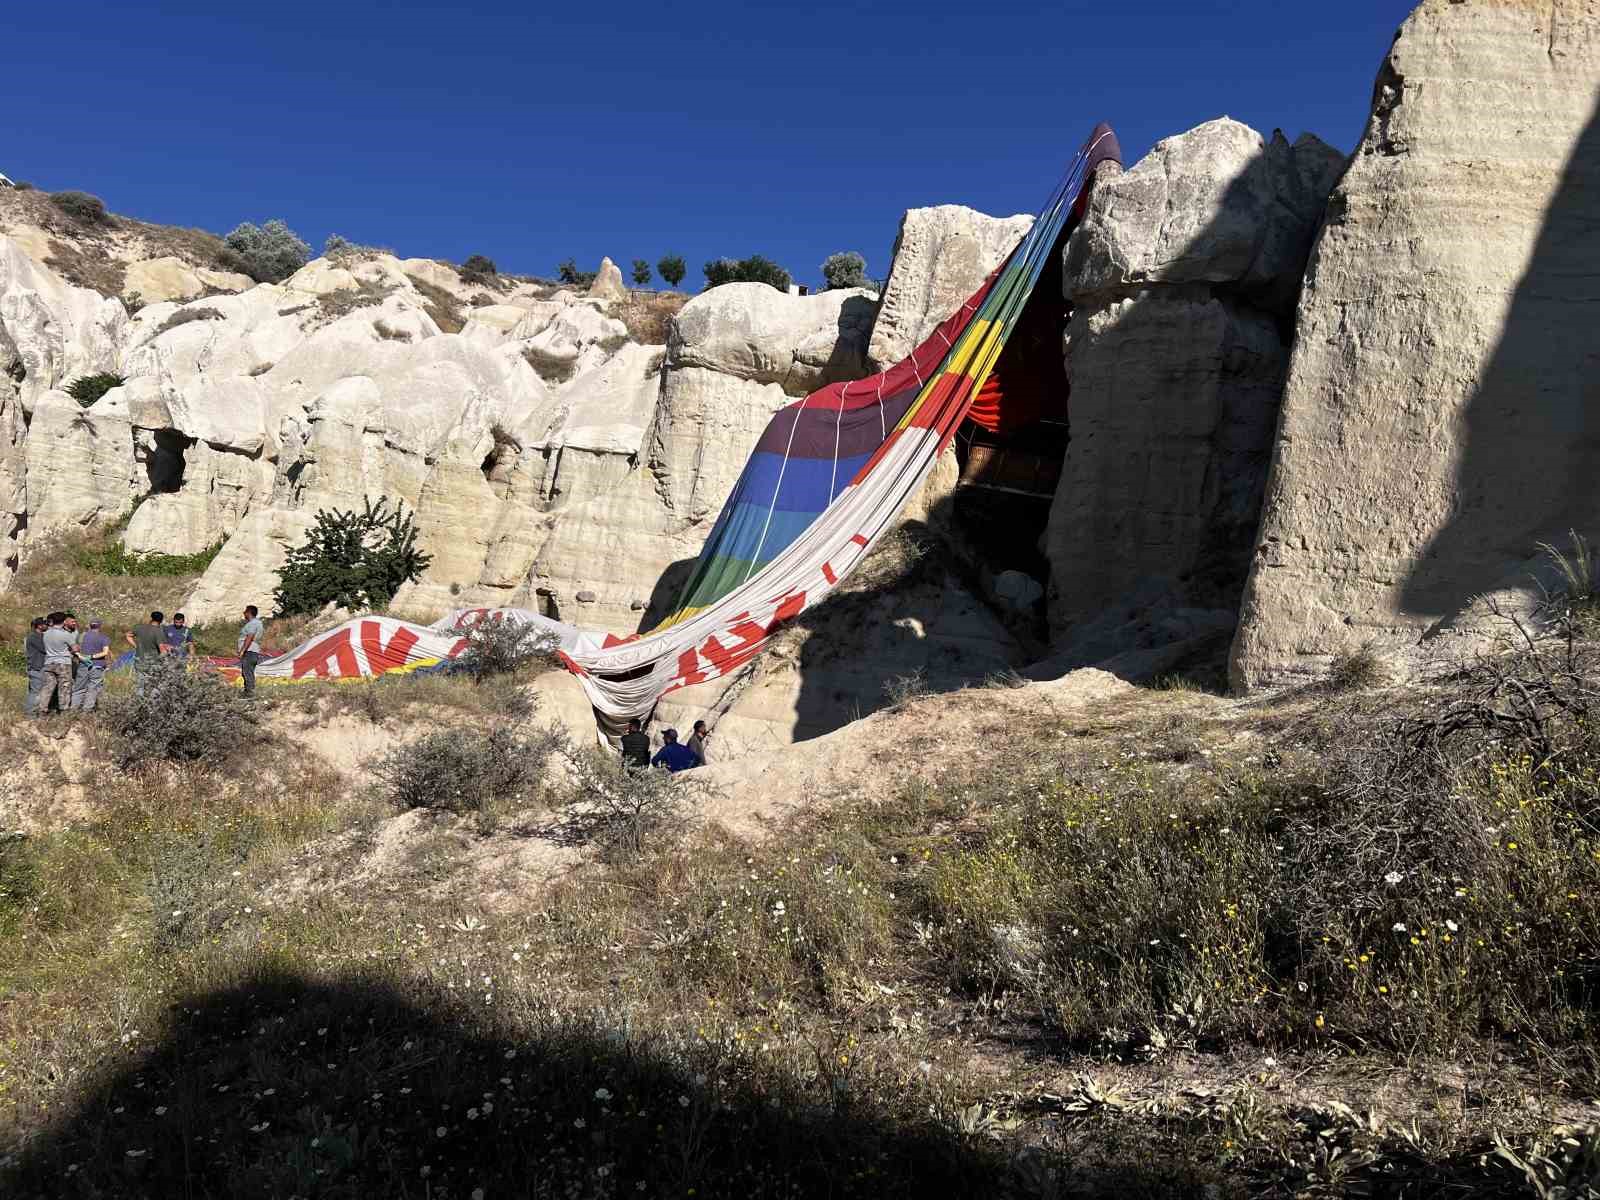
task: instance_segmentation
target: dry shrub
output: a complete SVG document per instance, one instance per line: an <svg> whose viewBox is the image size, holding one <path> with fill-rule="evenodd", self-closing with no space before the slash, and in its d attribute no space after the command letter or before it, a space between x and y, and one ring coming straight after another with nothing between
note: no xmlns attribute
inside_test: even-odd
<svg viewBox="0 0 1600 1200"><path fill-rule="evenodd" d="M126 263L106 253L101 246L92 243L86 247L52 238L45 263L72 284L94 290L103 296L113 298L120 296L126 284Z"/></svg>
<svg viewBox="0 0 1600 1200"><path fill-rule="evenodd" d="M560 384L569 381L576 372L576 359L552 355L535 347L529 346L522 351L522 357L542 379L549 383Z"/></svg>
<svg viewBox="0 0 1600 1200"><path fill-rule="evenodd" d="M156 336L187 324L198 321L223 320L225 315L219 310L208 306L180 308L167 317L155 332Z"/></svg>
<svg viewBox="0 0 1600 1200"><path fill-rule="evenodd" d="M424 299L424 310L443 333L458 333L465 327L465 318L459 302L452 293L418 276L408 275L410 283Z"/></svg>
<svg viewBox="0 0 1600 1200"><path fill-rule="evenodd" d="M1369 640L1353 648L1340 652L1334 656L1326 683L1331 690L1338 691L1364 690L1382 682L1384 677L1383 665L1374 642Z"/></svg>
<svg viewBox="0 0 1600 1200"><path fill-rule="evenodd" d="M553 635L532 624L498 618L482 622L472 629L468 646L457 659L458 665L480 683L492 677L510 675L533 668L548 669L559 664L556 657L557 641Z"/></svg>
<svg viewBox="0 0 1600 1200"><path fill-rule="evenodd" d="M367 765L370 772L377 779L390 803L399 809L434 808L461 814L479 814L496 804L523 807L538 797L546 781L549 756L562 744L558 735L544 730L523 734L505 725L438 730L400 746Z"/></svg>
<svg viewBox="0 0 1600 1200"><path fill-rule="evenodd" d="M610 314L624 323L632 340L640 344L659 346L667 343L672 318L683 308L690 298L687 294L675 292L653 292L631 291L625 301L612 306Z"/></svg>
<svg viewBox="0 0 1600 1200"><path fill-rule="evenodd" d="M379 305L396 289L395 285L366 280L360 280L355 288L343 288L319 295L315 302L318 318L325 322L332 322L362 308Z"/></svg>
<svg viewBox="0 0 1600 1200"><path fill-rule="evenodd" d="M121 759L124 767L157 761L219 763L245 749L257 717L241 693L224 684L213 671L198 666L192 667L176 656L163 656L146 669L142 690L108 703L110 721L123 740Z"/></svg>
<svg viewBox="0 0 1600 1200"><path fill-rule="evenodd" d="M689 826L691 800L703 795L705 790L691 772L675 774L656 768L641 769L629 767L616 755L593 747L567 756L574 773L570 803L573 807L572 832L601 846L602 857L611 860L631 860L680 836Z"/></svg>

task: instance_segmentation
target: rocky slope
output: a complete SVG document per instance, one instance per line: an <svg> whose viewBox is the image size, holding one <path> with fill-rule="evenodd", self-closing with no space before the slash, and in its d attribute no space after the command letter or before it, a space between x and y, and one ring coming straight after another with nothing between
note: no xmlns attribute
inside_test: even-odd
<svg viewBox="0 0 1600 1200"><path fill-rule="evenodd" d="M1260 536L1232 658L1233 679L1246 686L1320 671L1332 655L1372 639L1397 652L1456 622L1480 593L1528 589L1538 543L1600 526L1600 360L1595 333L1600 306L1600 9L1590 0L1514 3L1503 0L1426 0L1404 24L1379 75L1371 118L1352 165L1334 194L1307 275Z"/></svg>

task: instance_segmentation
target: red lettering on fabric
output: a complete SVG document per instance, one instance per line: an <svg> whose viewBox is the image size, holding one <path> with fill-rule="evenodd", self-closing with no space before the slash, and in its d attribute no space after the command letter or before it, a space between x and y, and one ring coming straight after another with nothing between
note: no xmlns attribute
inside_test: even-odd
<svg viewBox="0 0 1600 1200"><path fill-rule="evenodd" d="M403 667L407 664L409 651L418 643L418 636L407 628L396 629L386 648L381 641L382 630L379 622L372 620L361 621L361 642L371 675L379 675L390 670Z"/></svg>
<svg viewBox="0 0 1600 1200"><path fill-rule="evenodd" d="M295 658L291 678L298 679L312 672L322 678L328 678L330 659L335 665L335 673L340 676L351 676L360 674L350 636L350 629L346 627L338 630L322 641Z"/></svg>
<svg viewBox="0 0 1600 1200"><path fill-rule="evenodd" d="M825 579L831 585L837 584L837 577L831 566L831 563L824 563L821 569Z"/></svg>
<svg viewBox="0 0 1600 1200"><path fill-rule="evenodd" d="M671 684L672 688L691 686L705 681L708 677L700 668L699 658L695 649L689 648L681 653L678 660L678 673Z"/></svg>
<svg viewBox="0 0 1600 1200"><path fill-rule="evenodd" d="M806 594L803 590L789 593L776 599L777 606L771 619L764 625L749 619L749 613L740 614L727 632L740 640L731 647L725 647L716 636L709 637L701 648L701 652L718 675L727 674L756 655L765 639L777 631L781 626L799 615L804 609Z"/></svg>
<svg viewBox="0 0 1600 1200"><path fill-rule="evenodd" d="M865 549L868 543L864 535L858 533L849 540Z"/></svg>

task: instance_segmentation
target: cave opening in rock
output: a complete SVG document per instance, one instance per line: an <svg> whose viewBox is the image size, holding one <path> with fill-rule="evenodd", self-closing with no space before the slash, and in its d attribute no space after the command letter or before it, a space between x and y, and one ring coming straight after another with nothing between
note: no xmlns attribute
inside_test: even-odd
<svg viewBox="0 0 1600 1200"><path fill-rule="evenodd" d="M480 465L480 469L486 482L490 485L497 499L504 499L510 488L512 472L521 449L508 432L498 426L491 428L493 444Z"/></svg>
<svg viewBox="0 0 1600 1200"><path fill-rule="evenodd" d="M145 460L145 464L150 494L177 493L184 484L187 450L195 444L196 439L185 436L175 430L154 430L151 446Z"/></svg>
<svg viewBox="0 0 1600 1200"><path fill-rule="evenodd" d="M1028 300L990 376L974 400L972 415L959 428L955 444L961 479L948 503L951 526L987 576L1018 570L1047 587L1050 567L1041 545L1069 439L1068 386L1062 343L1070 311L1056 289L1041 282ZM1059 261L1059 247L1049 261Z"/></svg>

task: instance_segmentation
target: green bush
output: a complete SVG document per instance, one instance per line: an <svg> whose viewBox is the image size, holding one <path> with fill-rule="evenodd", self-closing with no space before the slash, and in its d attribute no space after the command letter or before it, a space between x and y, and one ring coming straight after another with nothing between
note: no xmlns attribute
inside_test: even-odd
<svg viewBox="0 0 1600 1200"><path fill-rule="evenodd" d="M232 861L222 853L211 833L203 831L196 835L165 834L157 837L152 847L150 868L144 882L144 892L150 907L152 940L158 950L171 950L182 944L205 925L199 919L225 875L225 865Z"/></svg>
<svg viewBox="0 0 1600 1200"><path fill-rule="evenodd" d="M632 263L631 277L635 285L642 287L648 284L652 277L652 270L649 263L645 260L637 258Z"/></svg>
<svg viewBox="0 0 1600 1200"><path fill-rule="evenodd" d="M105 372L76 378L64 389L85 409L91 407L109 391L124 384L127 378L117 373Z"/></svg>
<svg viewBox="0 0 1600 1200"><path fill-rule="evenodd" d="M676 287L681 284L686 275L687 271L685 260L680 255L669 255L661 258L656 265L657 272L669 287Z"/></svg>
<svg viewBox="0 0 1600 1200"><path fill-rule="evenodd" d="M739 260L724 258L707 262L703 268L708 288L736 282L754 282L765 283L780 291L787 291L792 282L790 272L763 256L758 254Z"/></svg>
<svg viewBox="0 0 1600 1200"><path fill-rule="evenodd" d="M416 548L415 520L398 505L391 511L387 497L376 501L364 500L364 510L319 510L304 544L290 551L279 573L280 584L275 593L278 615L318 612L329 603L352 609L383 608L403 585L420 577L432 558Z"/></svg>
<svg viewBox="0 0 1600 1200"><path fill-rule="evenodd" d="M821 266L826 291L853 288L876 288L877 284L865 274L866 262L862 255L854 251L845 251L830 255Z"/></svg>
<svg viewBox="0 0 1600 1200"><path fill-rule="evenodd" d="M0 829L0 933L11 937L26 910L34 901L40 889L39 871L36 857L24 833Z"/></svg>
<svg viewBox="0 0 1600 1200"><path fill-rule="evenodd" d="M311 254L310 246L291 230L282 220L273 219L260 226L248 222L242 223L225 237L225 245L238 257L239 269L258 282L276 283L288 278L308 262Z"/></svg>
<svg viewBox="0 0 1600 1200"><path fill-rule="evenodd" d="M683 834L690 827L690 801L704 796L707 788L689 772L676 775L659 768L638 769L624 764L617 754L591 746L583 752L567 755L572 774L573 826L600 847L603 859L631 861L655 846Z"/></svg>
<svg viewBox="0 0 1600 1200"><path fill-rule="evenodd" d="M117 541L104 546L81 548L74 553L74 560L80 567L105 576L141 577L183 576L203 573L221 551L224 543L220 542L204 550L189 555L172 555L156 552L131 553Z"/></svg>
<svg viewBox="0 0 1600 1200"><path fill-rule="evenodd" d="M471 284L483 284L496 277L498 272L495 262L486 256L479 254L472 254L464 261L458 271L459 277L465 282Z"/></svg>
<svg viewBox="0 0 1600 1200"><path fill-rule="evenodd" d="M67 190L51 194L51 201L57 208L70 217L84 224L93 225L106 223L110 220L105 205L101 199L91 194L75 190Z"/></svg>
<svg viewBox="0 0 1600 1200"><path fill-rule="evenodd" d="M577 267L574 259L569 258L558 265L558 273L559 281L563 284L588 288L594 281L598 272L588 271L580 271Z"/></svg>

